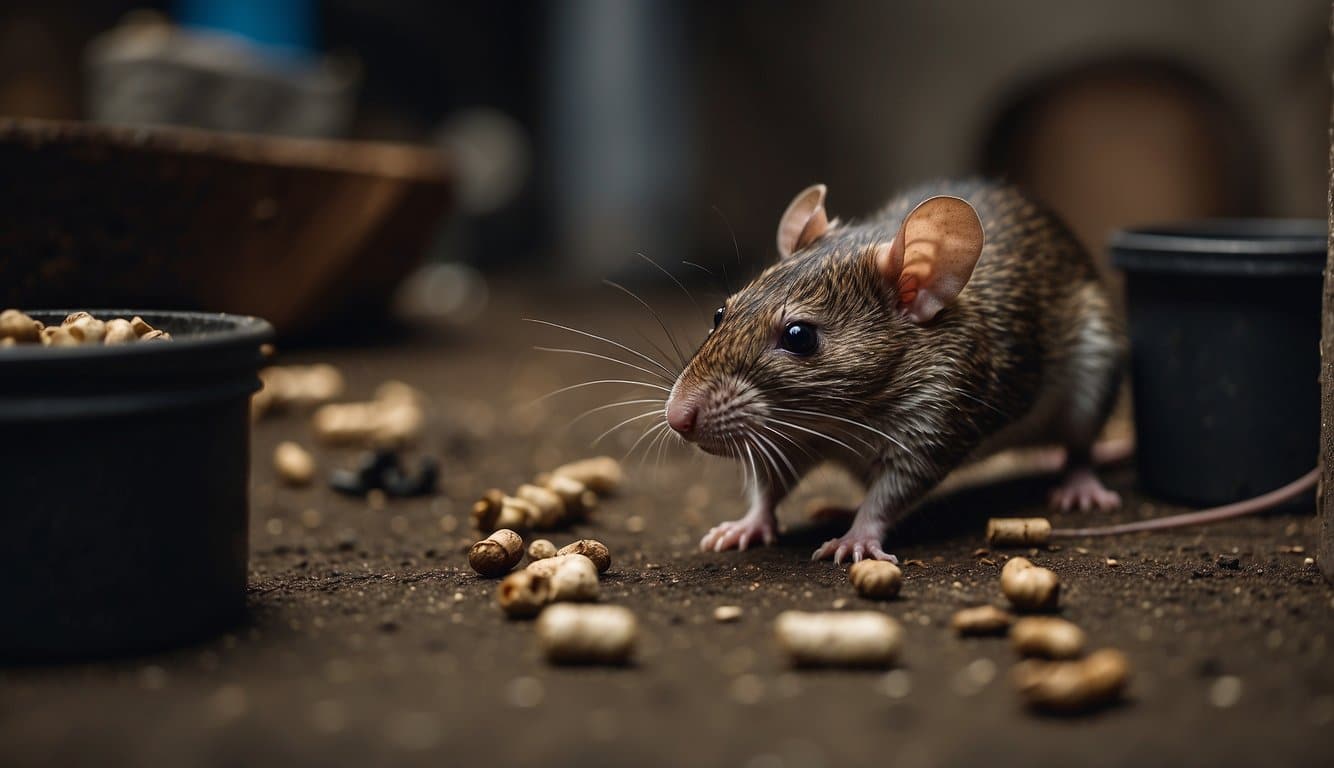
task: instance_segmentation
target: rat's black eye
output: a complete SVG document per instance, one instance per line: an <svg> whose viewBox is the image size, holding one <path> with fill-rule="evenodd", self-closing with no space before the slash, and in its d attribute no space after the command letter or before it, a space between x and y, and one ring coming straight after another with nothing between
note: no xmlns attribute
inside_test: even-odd
<svg viewBox="0 0 1334 768"><path fill-rule="evenodd" d="M818 345L818 337L815 327L807 323L799 322L792 322L786 326L780 337L779 343L783 349L797 355L806 356L815 352Z"/></svg>
<svg viewBox="0 0 1334 768"><path fill-rule="evenodd" d="M718 307L714 314L713 322L714 330L718 327L723 319L725 314L725 307Z"/></svg>

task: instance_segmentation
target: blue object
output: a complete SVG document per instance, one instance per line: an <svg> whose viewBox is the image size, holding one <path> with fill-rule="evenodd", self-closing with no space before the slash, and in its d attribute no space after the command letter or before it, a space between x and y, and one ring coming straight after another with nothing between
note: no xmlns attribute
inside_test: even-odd
<svg viewBox="0 0 1334 768"><path fill-rule="evenodd" d="M315 48L317 10L315 0L177 0L174 4L176 22L183 26L207 29L237 35L259 44L286 50L290 54L300 55L312 53Z"/></svg>

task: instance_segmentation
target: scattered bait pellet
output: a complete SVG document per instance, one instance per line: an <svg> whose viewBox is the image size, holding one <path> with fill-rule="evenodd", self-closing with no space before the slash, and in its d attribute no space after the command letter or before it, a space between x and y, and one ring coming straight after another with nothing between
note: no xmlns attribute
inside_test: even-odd
<svg viewBox="0 0 1334 768"><path fill-rule="evenodd" d="M1012 646L1021 656L1037 656L1052 659L1070 659L1078 657L1084 650L1086 639L1085 633L1076 625L1064 619L1053 617L1028 617L1017 620L1010 630L1010 638Z"/></svg>
<svg viewBox="0 0 1334 768"><path fill-rule="evenodd" d="M547 488L531 484L523 484L516 489L514 496L528 502L538 509L538 515L532 526L539 529L548 529L555 528L563 522L566 515L566 506L561 496L555 492Z"/></svg>
<svg viewBox="0 0 1334 768"><path fill-rule="evenodd" d="M549 662L557 663L624 664L633 653L637 632L637 623L633 613L622 606L605 606L557 604L543 610L537 621L536 630L540 648Z"/></svg>
<svg viewBox="0 0 1334 768"><path fill-rule="evenodd" d="M902 571L894 563L878 560L863 560L853 564L848 571L849 579L856 590L862 597L881 600L892 598L899 594L902 583Z"/></svg>
<svg viewBox="0 0 1334 768"><path fill-rule="evenodd" d="M524 551L522 538L514 530L501 529L490 534L487 538L477 542L469 549L468 557L470 566L482 576L495 577L503 575L513 569L522 557Z"/></svg>
<svg viewBox="0 0 1334 768"><path fill-rule="evenodd" d="M530 543L527 551L530 561L535 561L554 557L557 553L557 549L551 541L546 539L535 539Z"/></svg>
<svg viewBox="0 0 1334 768"><path fill-rule="evenodd" d="M538 483L546 489L558 495L564 504L566 515L571 518L583 518L597 505L597 496L582 483L571 477L553 475L546 478L544 483Z"/></svg>
<svg viewBox="0 0 1334 768"><path fill-rule="evenodd" d="M887 666L896 659L902 643L902 629L898 622L887 615L872 611L815 612L785 611L775 620L775 629L779 645L795 666Z"/></svg>
<svg viewBox="0 0 1334 768"><path fill-rule="evenodd" d="M984 605L975 607L963 609L955 613L951 621L951 625L960 636L974 636L1002 634L1009 628L1014 619L1010 613L991 605Z"/></svg>
<svg viewBox="0 0 1334 768"><path fill-rule="evenodd" d="M608 493L616 490L623 480L623 472L619 462L612 457L602 456L569 463L552 470L550 474L554 477L565 477L578 481L594 492L600 494Z"/></svg>
<svg viewBox="0 0 1334 768"><path fill-rule="evenodd" d="M743 614L743 610L740 606L732 605L723 605L715 608L713 614L714 620L720 623L727 623L734 622L740 619Z"/></svg>
<svg viewBox="0 0 1334 768"><path fill-rule="evenodd" d="M323 405L315 412L312 423L318 438L330 443L364 443L380 446L400 446L412 443L418 438L425 423L425 397L409 385L394 380L381 385L372 401Z"/></svg>
<svg viewBox="0 0 1334 768"><path fill-rule="evenodd" d="M1103 649L1093 653L1084 659L1075 661L1056 661L1026 660L1016 665L1012 673L1012 679L1025 703L1031 708L1044 711L1069 713L1085 711L1109 704L1117 700L1125 689L1130 673L1129 663L1124 654L1114 649Z"/></svg>
<svg viewBox="0 0 1334 768"><path fill-rule="evenodd" d="M537 615L550 601L550 577L524 569L508 574L501 582L497 589L497 600L502 610L509 616L515 618L528 618Z"/></svg>
<svg viewBox="0 0 1334 768"><path fill-rule="evenodd" d="M986 537L989 544L998 547L1033 546L1047 544L1051 536L1052 526L1046 518L993 518L988 521Z"/></svg>
<svg viewBox="0 0 1334 768"><path fill-rule="evenodd" d="M608 548L600 541L589 539L583 539L561 548L556 554L562 555L569 554L581 554L593 561L599 573L605 573L611 565L611 556Z"/></svg>
<svg viewBox="0 0 1334 768"><path fill-rule="evenodd" d="M291 441L284 441L276 446L274 453L274 465L279 477L284 483L294 486L302 486L307 485L313 480L316 470L316 464L312 455L300 445Z"/></svg>
<svg viewBox="0 0 1334 768"><path fill-rule="evenodd" d="M595 601L599 594L598 570L592 560L581 554L559 554L554 557L536 561L528 565L526 570L550 578L550 600L554 602L572 601L576 602Z"/></svg>
<svg viewBox="0 0 1334 768"><path fill-rule="evenodd" d="M1000 581L1002 592L1014 607L1022 611L1054 610L1059 602L1060 582L1056 574L1048 569L1036 566L1024 557L1016 557L1009 560L1002 569Z"/></svg>

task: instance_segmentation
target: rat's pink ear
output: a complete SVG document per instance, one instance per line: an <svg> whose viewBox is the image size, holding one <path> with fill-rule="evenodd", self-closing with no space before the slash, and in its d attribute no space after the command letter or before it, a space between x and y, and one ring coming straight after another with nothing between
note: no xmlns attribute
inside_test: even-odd
<svg viewBox="0 0 1334 768"><path fill-rule="evenodd" d="M781 218L777 233L777 244L780 260L785 259L813 242L826 233L837 221L830 222L823 206L828 189L822 184L816 184L805 189L794 198Z"/></svg>
<svg viewBox="0 0 1334 768"><path fill-rule="evenodd" d="M942 309L954 301L969 280L982 250L984 239L982 224L974 208L966 201L951 195L928 198L909 213L892 244L878 246L874 255L876 267L887 284L897 286L900 308L908 318L919 324L929 322Z"/></svg>

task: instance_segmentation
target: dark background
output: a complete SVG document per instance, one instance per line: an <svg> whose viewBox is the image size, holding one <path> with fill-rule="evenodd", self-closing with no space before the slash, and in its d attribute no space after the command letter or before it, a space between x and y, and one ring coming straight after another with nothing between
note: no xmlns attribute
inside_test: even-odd
<svg viewBox="0 0 1334 768"><path fill-rule="evenodd" d="M518 139L497 151L519 154L517 193L456 221L438 254L495 269L522 264L552 267L558 275L603 277L635 268L634 252L713 264L732 255L731 225L744 252L768 258L777 216L794 192L817 180L830 184L830 210L845 217L866 214L896 188L929 177L983 172L1022 181L1060 210L1094 249L1115 226L1217 215L1321 216L1324 206L1327 6L1322 0L1062 2L1058 0L927 2L515 2L436 3L423 0L337 0L315 4L313 40L320 51L359 63L353 137L435 142L462 118L493 109L516 122ZM10 1L0 12L0 114L72 119L87 115L84 46L134 8L154 8L170 16L185 3Z"/></svg>

